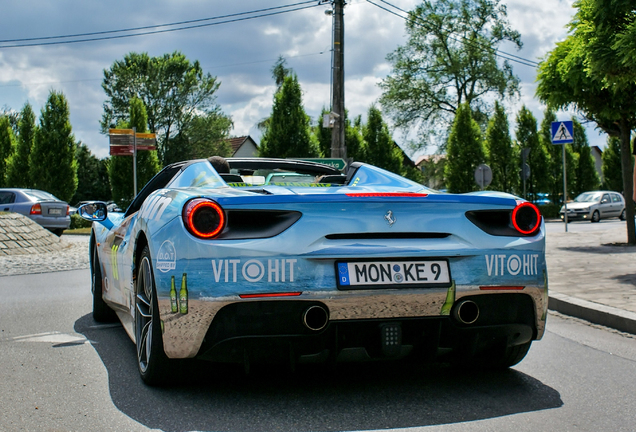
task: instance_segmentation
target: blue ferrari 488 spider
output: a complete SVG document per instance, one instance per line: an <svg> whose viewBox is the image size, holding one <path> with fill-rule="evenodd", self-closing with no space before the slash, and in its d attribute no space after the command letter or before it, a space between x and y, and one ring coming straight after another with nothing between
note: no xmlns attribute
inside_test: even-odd
<svg viewBox="0 0 636 432"><path fill-rule="evenodd" d="M144 187L124 213L108 211L105 203L93 202L80 207L81 216L93 222L90 244L94 319L99 322L118 318L136 345L141 378L148 384L162 384L172 373L174 359L196 358L225 363L278 362L311 363L401 359L407 357L423 361L441 361L488 368L507 368L522 360L532 343L544 334L548 300L543 219L535 205L506 194L442 194L380 168L361 163L351 163L344 174L332 167L309 161L248 158L229 158L230 172L219 173L206 159L169 164Z"/></svg>

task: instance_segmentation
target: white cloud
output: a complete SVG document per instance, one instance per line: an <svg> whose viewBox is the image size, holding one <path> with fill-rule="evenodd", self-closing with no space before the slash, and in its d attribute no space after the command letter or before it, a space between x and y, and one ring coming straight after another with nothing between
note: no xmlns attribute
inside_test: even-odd
<svg viewBox="0 0 636 432"><path fill-rule="evenodd" d="M101 88L102 72L130 51L147 52L154 57L179 50L192 60L199 60L203 67L222 81L217 101L234 120L234 133L260 135L255 125L270 113L273 93L272 66L280 54L286 57L288 66L293 68L304 91L304 101L307 112L315 119L322 107L330 104L331 59L330 55L332 18L323 13L330 6L324 5L303 11L189 30L106 41L53 46L0 49L0 104L19 110L28 99L38 113L51 88L62 91L68 97L75 138L84 142L100 157L108 155L108 141L98 130L105 96ZM294 2L245 0L234 2L215 0L157 0L94 2L24 0L3 5L3 16L10 17L0 28L0 40L92 32L205 18L273 7ZM346 104L351 116L366 115L369 106L381 96L377 83L391 71L385 57L405 41L404 20L388 13L363 0L350 0L345 10L345 44ZM521 32L525 48L515 54L535 60L546 54L566 33L565 26L573 15L572 0L507 0L508 14L512 26ZM519 107L524 103L541 119L543 109L534 97L536 69L514 64L515 71L522 79L522 100L513 105L509 117L512 121ZM393 0L392 3L405 10L414 8L419 0ZM590 141L594 138L588 129Z"/></svg>

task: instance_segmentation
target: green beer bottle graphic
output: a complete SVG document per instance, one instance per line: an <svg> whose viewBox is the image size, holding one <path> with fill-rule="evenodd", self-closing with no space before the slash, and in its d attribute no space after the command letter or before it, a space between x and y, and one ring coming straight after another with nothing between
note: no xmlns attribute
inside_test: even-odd
<svg viewBox="0 0 636 432"><path fill-rule="evenodd" d="M440 314L441 315L446 315L446 316L450 315L450 312L455 300L455 293L456 289L454 279L451 286L448 288L446 299L441 309Z"/></svg>
<svg viewBox="0 0 636 432"><path fill-rule="evenodd" d="M175 276L172 276L171 279L170 300L171 308L171 312L176 314L179 310L177 294L175 286Z"/></svg>
<svg viewBox="0 0 636 432"><path fill-rule="evenodd" d="M187 282L187 278L186 273L183 273L180 291L179 294L179 304L180 310L179 310L181 314L188 314L188 299Z"/></svg>

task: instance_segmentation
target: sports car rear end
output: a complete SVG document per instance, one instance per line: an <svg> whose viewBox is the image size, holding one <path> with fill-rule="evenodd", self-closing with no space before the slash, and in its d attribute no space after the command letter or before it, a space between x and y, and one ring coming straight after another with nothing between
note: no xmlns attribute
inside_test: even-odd
<svg viewBox="0 0 636 432"><path fill-rule="evenodd" d="M326 188L300 186L269 186L266 193L211 195L204 190L193 189L179 196L174 215L162 214L172 221L152 238L155 273L165 352L171 358L197 357L223 362L284 361L302 362L351 361L398 358L414 354L433 361L439 356L496 366L509 366L522 359L532 340L542 338L547 307L547 279L544 255L544 234L540 215L528 204L505 198L383 191L365 186ZM218 218L225 218L222 230L209 238L200 236L195 226L198 215L187 215L185 209L190 202L211 203L202 219L214 228ZM173 192L163 192L149 199L150 203L169 197ZM522 227L524 217L533 219ZM185 302L178 298L187 293Z"/></svg>

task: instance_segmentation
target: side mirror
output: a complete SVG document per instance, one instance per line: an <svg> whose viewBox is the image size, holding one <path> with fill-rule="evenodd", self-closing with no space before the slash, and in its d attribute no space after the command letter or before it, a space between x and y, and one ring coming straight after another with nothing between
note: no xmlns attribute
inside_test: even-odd
<svg viewBox="0 0 636 432"><path fill-rule="evenodd" d="M85 204L79 207L77 211L80 216L84 219L90 221L104 221L107 217L107 207L106 203L100 201L96 201Z"/></svg>

